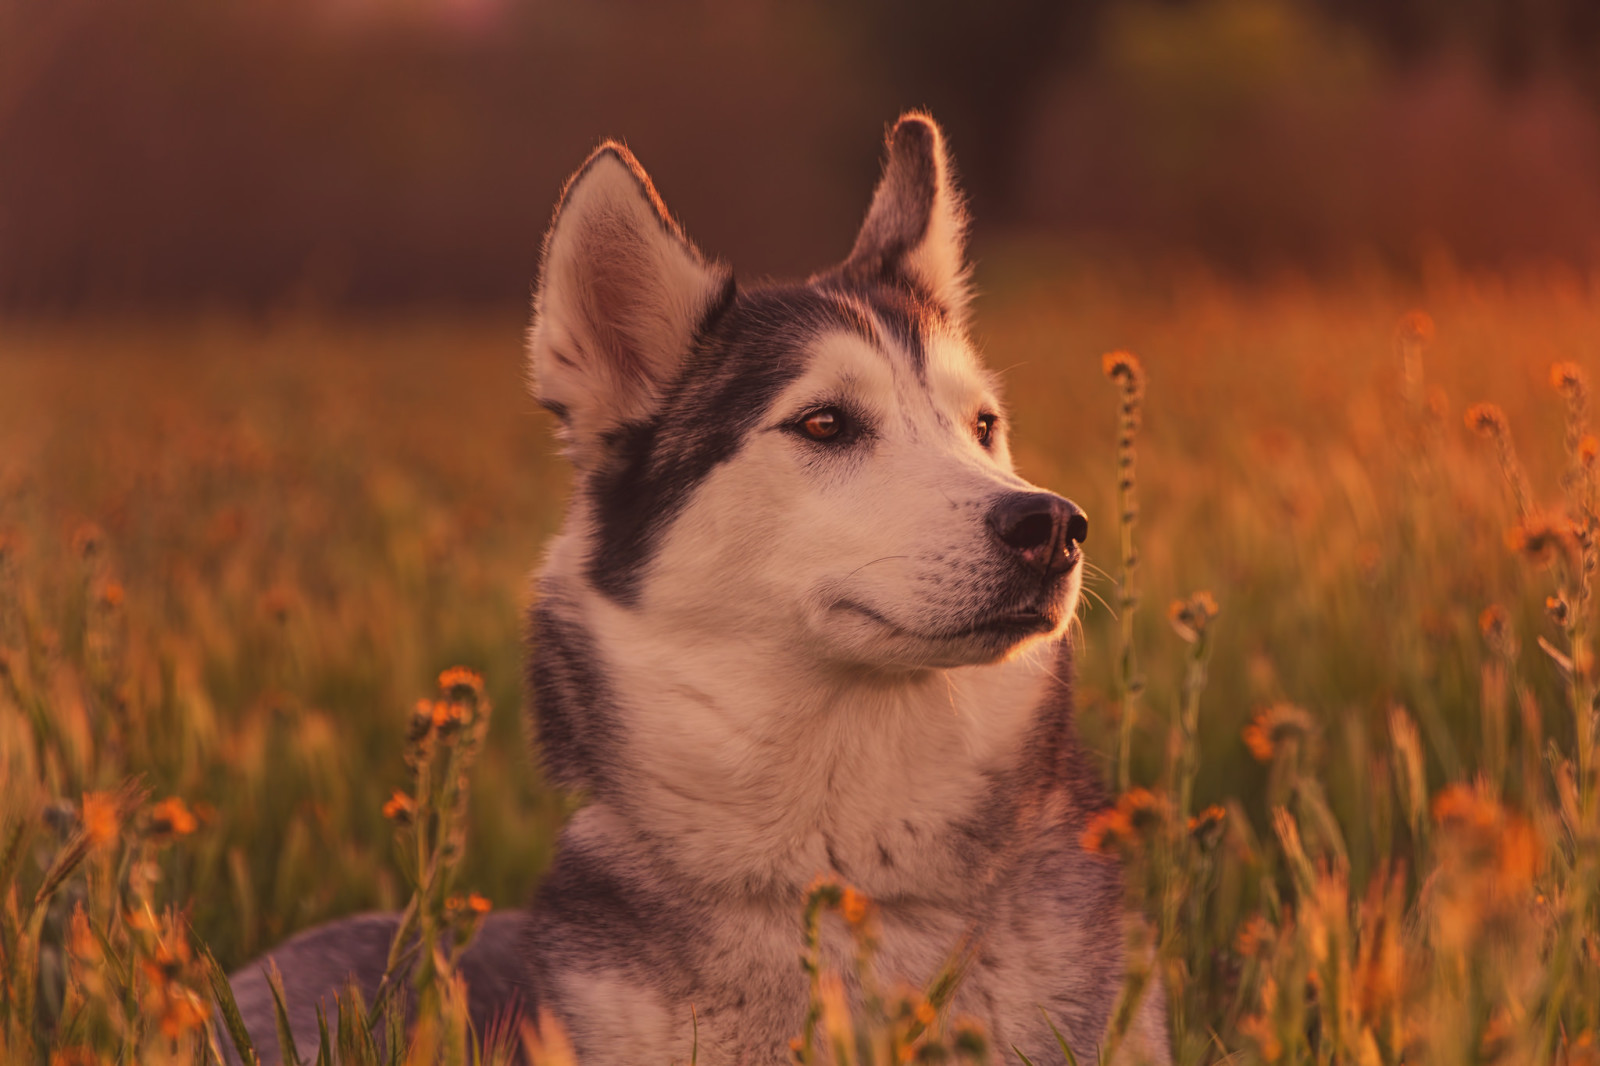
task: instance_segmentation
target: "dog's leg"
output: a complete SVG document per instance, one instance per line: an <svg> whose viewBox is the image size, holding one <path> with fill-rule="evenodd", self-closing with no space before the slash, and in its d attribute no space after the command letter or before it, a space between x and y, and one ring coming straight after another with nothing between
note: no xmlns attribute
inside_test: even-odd
<svg viewBox="0 0 1600 1066"><path fill-rule="evenodd" d="M313 1061L319 1038L316 1009L320 1002L331 1029L337 1017L335 998L354 978L369 1006L377 991L400 916L395 912L365 914L306 930L230 976L233 993L261 1063L281 1062L272 994L266 978L268 960L275 962L282 975L291 1029L301 1058ZM522 1009L520 943L527 916L518 909L489 914L461 963L460 972L468 988L471 1018L480 1038L509 1013ZM229 1063L237 1062L231 1042L219 1025L218 1037Z"/></svg>

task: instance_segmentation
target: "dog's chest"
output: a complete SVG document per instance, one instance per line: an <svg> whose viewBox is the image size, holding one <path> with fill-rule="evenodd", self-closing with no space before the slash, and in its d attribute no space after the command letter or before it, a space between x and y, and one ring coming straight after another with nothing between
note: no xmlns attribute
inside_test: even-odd
<svg viewBox="0 0 1600 1066"><path fill-rule="evenodd" d="M820 958L824 968L842 978L854 1013L862 1009L862 990L856 978L868 927L873 941L865 959L883 995L915 989L926 991L947 967L959 965L960 977L946 1016L977 1019L997 1049L1037 1045L1046 1029L1042 1007L1064 1032L1098 1032L1110 1004L1103 992L1108 961L1114 972L1120 931L1105 909L1065 907L1057 894L1046 892L1034 898L992 897L970 911L927 905L889 905L875 910L867 925L853 927L836 915L825 916L820 932ZM802 1031L810 990L803 964L803 928L796 914L750 914L725 924L701 956L697 984L701 1061L716 1063L768 1063L786 1060L790 1040ZM1047 1053L1034 1061L1054 1061Z"/></svg>

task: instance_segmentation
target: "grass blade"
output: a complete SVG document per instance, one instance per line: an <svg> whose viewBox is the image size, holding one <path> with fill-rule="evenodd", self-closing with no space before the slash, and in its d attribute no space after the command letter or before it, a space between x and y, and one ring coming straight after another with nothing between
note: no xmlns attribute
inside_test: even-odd
<svg viewBox="0 0 1600 1066"><path fill-rule="evenodd" d="M240 1061L248 1066L259 1066L259 1058L244 1023L227 977L208 948L201 942L197 948L206 964L207 975L215 999L222 1014L225 1026Z"/></svg>
<svg viewBox="0 0 1600 1066"><path fill-rule="evenodd" d="M301 1060L295 1042L288 1015L281 973L278 968L275 961L269 958L267 965L266 978L273 997L275 1017L280 1049L280 1060L284 1066L301 1066Z"/></svg>

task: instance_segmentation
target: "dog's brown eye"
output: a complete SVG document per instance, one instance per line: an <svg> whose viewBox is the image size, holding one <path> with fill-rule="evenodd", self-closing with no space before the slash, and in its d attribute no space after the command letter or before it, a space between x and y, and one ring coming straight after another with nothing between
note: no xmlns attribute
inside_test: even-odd
<svg viewBox="0 0 1600 1066"><path fill-rule="evenodd" d="M815 440L828 440L837 437L845 426L845 416L838 408L828 407L812 412L802 420L801 425L806 435Z"/></svg>
<svg viewBox="0 0 1600 1066"><path fill-rule="evenodd" d="M999 417L994 414L986 413L978 416L974 430L977 441L982 446L987 448L991 445L995 426Z"/></svg>

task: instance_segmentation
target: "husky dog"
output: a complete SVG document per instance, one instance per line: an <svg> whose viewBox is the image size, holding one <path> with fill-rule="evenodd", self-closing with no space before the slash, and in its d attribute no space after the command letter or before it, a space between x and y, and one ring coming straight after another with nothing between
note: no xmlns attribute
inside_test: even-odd
<svg viewBox="0 0 1600 1066"><path fill-rule="evenodd" d="M1078 846L1085 818L1106 800L1073 726L1071 642L1088 520L1078 507L1015 474L998 390L963 329L968 300L964 212L940 130L926 114L909 113L892 128L883 176L848 258L799 284L744 286L687 240L628 149L605 143L568 182L547 238L529 345L535 395L556 417L577 477L570 512L538 578L529 672L541 758L553 781L588 797L563 832L556 860L527 912L500 917L468 959L467 976L480 1020L511 1002L559 1021L585 1065L689 1061L693 1008L701 1063L780 1064L804 1022L808 985L799 964L801 900L820 873L840 878L878 904L881 974L923 984L963 941L972 953L950 1009L981 1019L997 1049L1020 1048L1035 1063L1063 1061L1045 1016L1092 1062L1124 975L1122 902L1117 869ZM278 951L289 992L309 996L380 973L395 919L373 915L312 931ZM1163 998L1153 984L1140 1005L1126 1057L1167 1062ZM236 984L253 1030L271 1039L270 999L253 967ZM823 949L844 961L848 938L835 930Z"/></svg>

